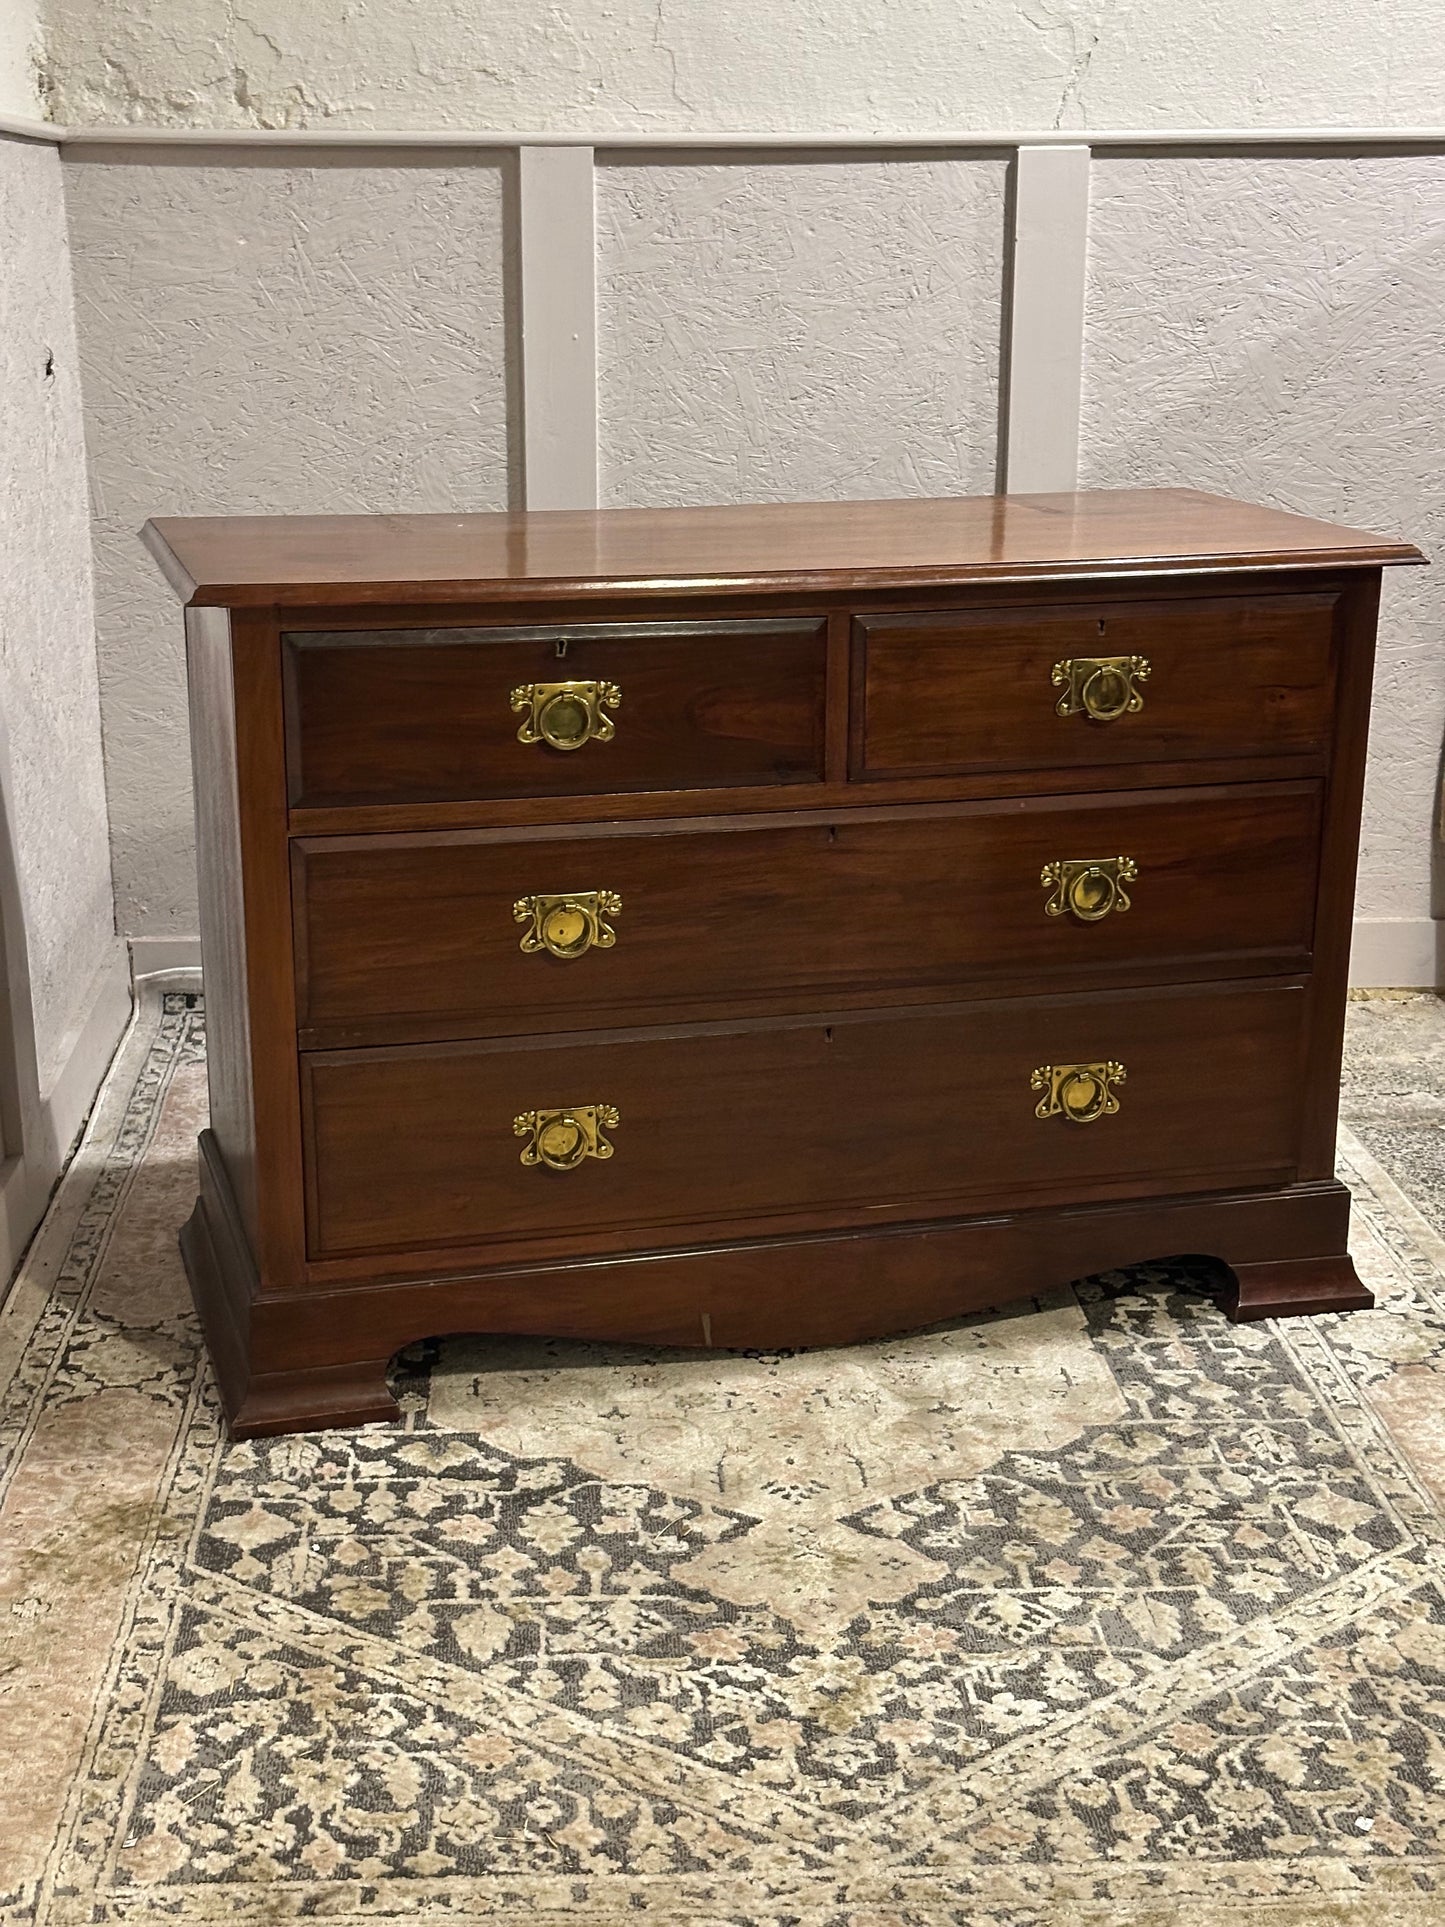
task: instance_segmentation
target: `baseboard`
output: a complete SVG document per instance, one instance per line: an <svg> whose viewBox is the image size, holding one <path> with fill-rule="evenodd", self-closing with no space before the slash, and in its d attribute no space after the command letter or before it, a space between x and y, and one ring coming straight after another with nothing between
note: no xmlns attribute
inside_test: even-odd
<svg viewBox="0 0 1445 1927"><path fill-rule="evenodd" d="M1360 988L1393 987L1435 987L1445 984L1445 942L1440 935L1442 926L1429 918L1406 919L1362 919L1355 922L1350 971L1350 986ZM200 970L201 964L200 937L132 937L129 942L133 978L170 970Z"/></svg>
<svg viewBox="0 0 1445 1927"><path fill-rule="evenodd" d="M132 937L129 942L132 978L136 978L174 970L199 970L201 966L201 944L198 936Z"/></svg>
<svg viewBox="0 0 1445 1927"><path fill-rule="evenodd" d="M1439 988L1445 981L1445 941L1441 938L1445 925L1427 917L1403 919L1362 919L1355 921L1350 964L1350 983L1353 988Z"/></svg>
<svg viewBox="0 0 1445 1927"><path fill-rule="evenodd" d="M62 1156L67 1156L80 1132L132 1012L132 993L125 951L119 944L98 974L92 988L87 1014L78 1028L63 1065L48 1092L42 1093L42 1106Z"/></svg>
<svg viewBox="0 0 1445 1927"><path fill-rule="evenodd" d="M36 1228L80 1134L132 1013L131 983L124 949L118 944L92 984L86 1014L75 1031L63 1063L49 1090L39 1093L33 1116L27 1118L23 1151L0 1164L0 1279L9 1279Z"/></svg>

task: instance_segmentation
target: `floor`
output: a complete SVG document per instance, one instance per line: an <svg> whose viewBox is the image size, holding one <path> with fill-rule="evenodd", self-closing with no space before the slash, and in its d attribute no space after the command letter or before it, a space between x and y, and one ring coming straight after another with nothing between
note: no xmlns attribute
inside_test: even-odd
<svg viewBox="0 0 1445 1927"><path fill-rule="evenodd" d="M1412 1200L1445 1235L1445 1000L1427 993L1393 993L1353 1000L1349 1008L1341 1116Z"/></svg>
<svg viewBox="0 0 1445 1927"><path fill-rule="evenodd" d="M423 1349L403 1378L404 1424L234 1445L225 1440L176 1253L205 1105L204 1015L197 998L148 998L42 1236L0 1321L0 1927L270 1927L484 1920L538 1927L1244 1927L1437 1927L1445 1917L1445 1003L1404 996L1353 1005L1341 1169L1355 1196L1353 1249L1379 1306L1367 1313L1231 1327L1185 1265L1146 1265L887 1343L807 1353L697 1355L531 1341L461 1340Z"/></svg>

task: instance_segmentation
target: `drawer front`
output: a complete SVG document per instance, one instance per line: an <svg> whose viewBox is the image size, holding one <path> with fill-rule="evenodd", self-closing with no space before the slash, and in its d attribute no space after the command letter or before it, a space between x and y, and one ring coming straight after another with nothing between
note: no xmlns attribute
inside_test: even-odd
<svg viewBox="0 0 1445 1927"><path fill-rule="evenodd" d="M1093 765L1295 753L1321 749L1327 740L1332 688L1332 628L1337 598L1331 594L1267 595L1137 603L1039 606L950 614L859 619L855 624L855 657L864 697L855 718L854 775L879 778L1036 767L1070 769Z"/></svg>
<svg viewBox="0 0 1445 1927"><path fill-rule="evenodd" d="M1026 976L1064 983L1146 981L1181 965L1218 975L1297 970L1308 961L1315 885L1318 785L1300 783L957 806L808 824L529 838L470 833L300 840L294 851L299 1010L303 1044L586 1029L675 1013L697 1017L791 996L799 1008L826 1007L829 996L944 993Z"/></svg>
<svg viewBox="0 0 1445 1927"><path fill-rule="evenodd" d="M808 620L597 626L496 631L465 629L290 634L286 638L288 677L288 763L293 804L327 806L549 796L819 782L823 774L825 625Z"/></svg>
<svg viewBox="0 0 1445 1927"><path fill-rule="evenodd" d="M1296 1161L1304 991L1258 987L1028 1002L656 1039L572 1040L552 1046L456 1045L303 1057L311 1256L538 1239L584 1248L589 1235L623 1232L636 1248L686 1237L688 1226L746 1229L740 1221L873 1222L1071 1199L1158 1195L1288 1179ZM1122 1064L1109 1112L1088 1121L1038 1114L1062 1078L1062 1101L1086 1108L1097 1091L1089 1073L1067 1080L1065 1066ZM573 1169L550 1169L539 1155L576 1156L595 1130L610 1156L581 1155Z"/></svg>

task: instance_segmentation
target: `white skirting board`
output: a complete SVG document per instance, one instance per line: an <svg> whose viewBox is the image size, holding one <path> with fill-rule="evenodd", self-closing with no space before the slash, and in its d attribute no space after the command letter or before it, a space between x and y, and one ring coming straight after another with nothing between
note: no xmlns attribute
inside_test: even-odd
<svg viewBox="0 0 1445 1927"><path fill-rule="evenodd" d="M1437 988L1445 984L1445 925L1427 917L1403 919L1363 919L1355 922L1350 965L1350 981L1352 988Z"/></svg>
<svg viewBox="0 0 1445 1927"><path fill-rule="evenodd" d="M1445 988L1445 925L1428 918L1409 919L1366 919L1355 922L1351 957L1350 982L1353 988ZM201 953L199 937L132 938L130 946L134 977L172 970L200 971Z"/></svg>
<svg viewBox="0 0 1445 1927"><path fill-rule="evenodd" d="M132 937L129 941L131 972L134 979L177 970L199 971L201 967L201 946L199 936L179 936L175 937Z"/></svg>
<svg viewBox="0 0 1445 1927"><path fill-rule="evenodd" d="M49 1091L22 1102L24 1149L0 1162L0 1293L15 1269L59 1179L132 1014L132 992L123 951L117 945L113 959L96 978L87 1015L75 1033L65 1062Z"/></svg>

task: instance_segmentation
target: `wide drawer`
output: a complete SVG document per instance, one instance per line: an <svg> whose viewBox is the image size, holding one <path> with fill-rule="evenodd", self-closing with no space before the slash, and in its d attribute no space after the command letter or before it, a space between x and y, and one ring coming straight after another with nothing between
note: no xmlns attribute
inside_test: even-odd
<svg viewBox="0 0 1445 1927"><path fill-rule="evenodd" d="M854 715L853 774L871 778L1286 754L1320 750L1327 738L1331 698L1334 595L1281 593L1132 602L1037 605L929 615L864 618L855 622L855 677L863 695Z"/></svg>
<svg viewBox="0 0 1445 1927"><path fill-rule="evenodd" d="M500 630L461 628L293 633L286 636L289 782L293 804L323 806L568 795L822 781L826 626L812 619L681 624L591 625Z"/></svg>
<svg viewBox="0 0 1445 1927"><path fill-rule="evenodd" d="M1287 1180L1296 1164L1304 991L1276 985L1006 1003L840 1021L601 1041L574 1037L549 1046L478 1043L303 1056L310 1255L547 1240L584 1247L589 1236L623 1231L637 1248L684 1236L741 1235L766 1223L863 1223L1055 1201L1163 1194ZM1114 1109L1088 1122L1039 1113L1062 1080L1064 1101L1088 1106L1099 1079L1111 1079ZM561 1171L536 1161L535 1134L550 1155L569 1157L595 1128L614 1150Z"/></svg>
<svg viewBox="0 0 1445 1927"><path fill-rule="evenodd" d="M575 1030L672 1013L695 1017L768 1003L819 1009L833 997L936 995L1025 978L1065 984L1155 981L1174 970L1217 976L1298 970L1309 958L1316 873L1319 785L1305 782L946 806L771 825L749 818L720 829L696 822L541 837L482 832L302 839L293 848L299 1020L304 1044Z"/></svg>

